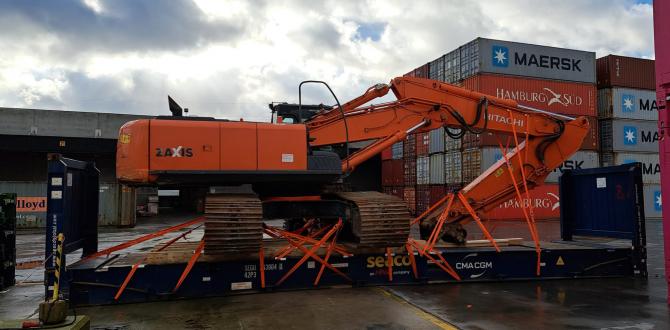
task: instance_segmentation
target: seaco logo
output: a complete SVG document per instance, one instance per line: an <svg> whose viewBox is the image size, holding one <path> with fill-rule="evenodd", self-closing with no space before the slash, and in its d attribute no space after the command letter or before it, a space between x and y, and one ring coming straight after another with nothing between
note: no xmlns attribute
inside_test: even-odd
<svg viewBox="0 0 670 330"><path fill-rule="evenodd" d="M193 153L192 148L188 147L178 146L171 148L170 147L164 148L156 148L156 157L193 157Z"/></svg>
<svg viewBox="0 0 670 330"><path fill-rule="evenodd" d="M662 211L662 202L661 191L654 191L654 209L657 211Z"/></svg>
<svg viewBox="0 0 670 330"><path fill-rule="evenodd" d="M514 52L513 56L514 60L514 65L551 69L567 71L572 71L583 72L580 66L582 60L564 57L551 56L539 54ZM492 65L496 67L503 67L505 68L509 66L509 62L512 57L507 47L496 45L492 45Z"/></svg>
<svg viewBox="0 0 670 330"><path fill-rule="evenodd" d="M637 127L631 126L623 126L623 141L624 145L637 145L638 136L637 131Z"/></svg>

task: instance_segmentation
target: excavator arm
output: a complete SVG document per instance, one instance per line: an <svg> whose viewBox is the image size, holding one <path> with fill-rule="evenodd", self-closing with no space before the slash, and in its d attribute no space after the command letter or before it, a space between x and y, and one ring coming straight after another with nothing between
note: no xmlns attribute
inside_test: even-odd
<svg viewBox="0 0 670 330"><path fill-rule="evenodd" d="M504 134L513 137L518 147L505 151L506 155L460 191L463 199L456 198L450 203L439 203L420 216L421 219L436 219L444 210L447 204L451 204L445 218L447 223L463 223L473 219L473 212L486 212L513 196L515 192L541 185L549 173L578 150L589 129L588 120L582 116L574 119L520 106L515 101L501 99L432 80L403 77L393 79L389 85L376 85L367 90L365 94L342 106L316 116L306 122L312 147L376 139L374 143L352 154L342 162L343 172L347 172L414 132L425 132L442 127L460 129L462 133L453 137L460 138L464 132L482 133L489 132ZM395 94L397 101L363 107L359 106L386 94L389 90ZM500 147L506 149L504 141Z"/></svg>

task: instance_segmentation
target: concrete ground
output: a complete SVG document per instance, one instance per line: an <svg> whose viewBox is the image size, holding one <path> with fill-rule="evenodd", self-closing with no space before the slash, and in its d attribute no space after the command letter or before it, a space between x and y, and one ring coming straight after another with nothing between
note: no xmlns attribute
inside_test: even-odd
<svg viewBox="0 0 670 330"><path fill-rule="evenodd" d="M166 302L81 308L76 311L91 316L93 328L104 329L244 329L248 328L303 329L446 329L454 327L471 329L670 329L670 313L665 299L667 290L664 276L661 228L661 221L647 221L649 259L649 280L617 279L565 280L534 282L477 283L369 288L348 288L282 292ZM37 304L42 298L41 269L37 267L20 271L17 281L26 281L0 294L0 319L32 317ZM187 218L183 214L152 219L140 219L140 225L133 229L102 229L100 235L101 248L153 231ZM19 236L19 258L29 267L31 258L41 258L42 232L27 232ZM522 237L519 223L504 223L492 228L496 237ZM558 232L558 223L541 223L540 231L544 239L554 238ZM149 248L153 243L137 247L141 249ZM472 238L479 236L472 231Z"/></svg>

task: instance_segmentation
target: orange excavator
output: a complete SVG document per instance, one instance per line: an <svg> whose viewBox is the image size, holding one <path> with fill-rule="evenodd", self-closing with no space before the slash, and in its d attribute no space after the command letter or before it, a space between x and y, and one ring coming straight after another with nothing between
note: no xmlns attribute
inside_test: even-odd
<svg viewBox="0 0 670 330"><path fill-rule="evenodd" d="M247 191L231 189L228 193L207 195L205 205L205 252L210 253L231 253L258 250L263 240L263 220L282 219L298 223L297 228L306 221L327 224L343 218L345 225L340 237L362 247L388 247L403 246L409 237L411 217L402 199L377 192L345 191L341 180L363 163L410 134L444 128L451 138L461 138L466 132L477 133L491 132L511 136L517 147L506 150L504 157L455 194L456 198L432 207L420 216L423 232L432 232L439 222L438 234L442 239L462 243L466 239L462 225L518 193L542 184L549 173L578 150L590 126L585 117L571 118L523 106L512 100L501 99L428 79L397 77L389 83L372 86L362 95L346 103L333 105L302 105L301 94L299 104L271 104L273 118L271 123L235 121L181 116L182 109L170 99L171 116L132 121L121 127L117 150L117 177L123 183L134 185L209 186L248 187ZM365 105L391 91L396 96L396 101L373 105ZM356 151L349 144L370 143ZM323 83L315 80L302 83Z"/></svg>

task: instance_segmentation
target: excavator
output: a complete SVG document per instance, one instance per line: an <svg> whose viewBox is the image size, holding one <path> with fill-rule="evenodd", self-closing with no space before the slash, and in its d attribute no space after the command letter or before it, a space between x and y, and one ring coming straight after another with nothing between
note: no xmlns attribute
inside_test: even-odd
<svg viewBox="0 0 670 330"><path fill-rule="evenodd" d="M505 150L505 156L458 192L462 198L435 205L420 216L422 233L434 231L439 218L444 218L437 234L444 240L460 243L465 242L466 233L462 226L477 214L484 213L512 197L518 189L530 189L542 184L549 173L578 150L589 129L586 117L572 118L520 105L516 101L498 98L437 81L411 77L396 77L387 84L376 84L354 99L341 104L328 85L317 80L300 83L298 104L271 104L272 122L249 122L182 116L180 107L170 99L173 115L127 122L120 130L117 148L117 176L121 183L138 186L209 186L248 187L223 193L207 195L205 203L205 253L239 253L258 250L262 243L264 221L274 219L296 222L298 227L306 221L328 224L342 219L344 223L340 238L361 247L382 248L402 246L407 242L412 218L404 201L397 197L372 191L348 191L342 180L368 160L412 134L444 128L450 138L462 138L465 133L496 133L516 139L516 147ZM335 105L302 105L302 86L307 83L322 83L329 89L336 101ZM391 91L397 100L378 104L370 103ZM350 147L367 141L359 150Z"/></svg>

